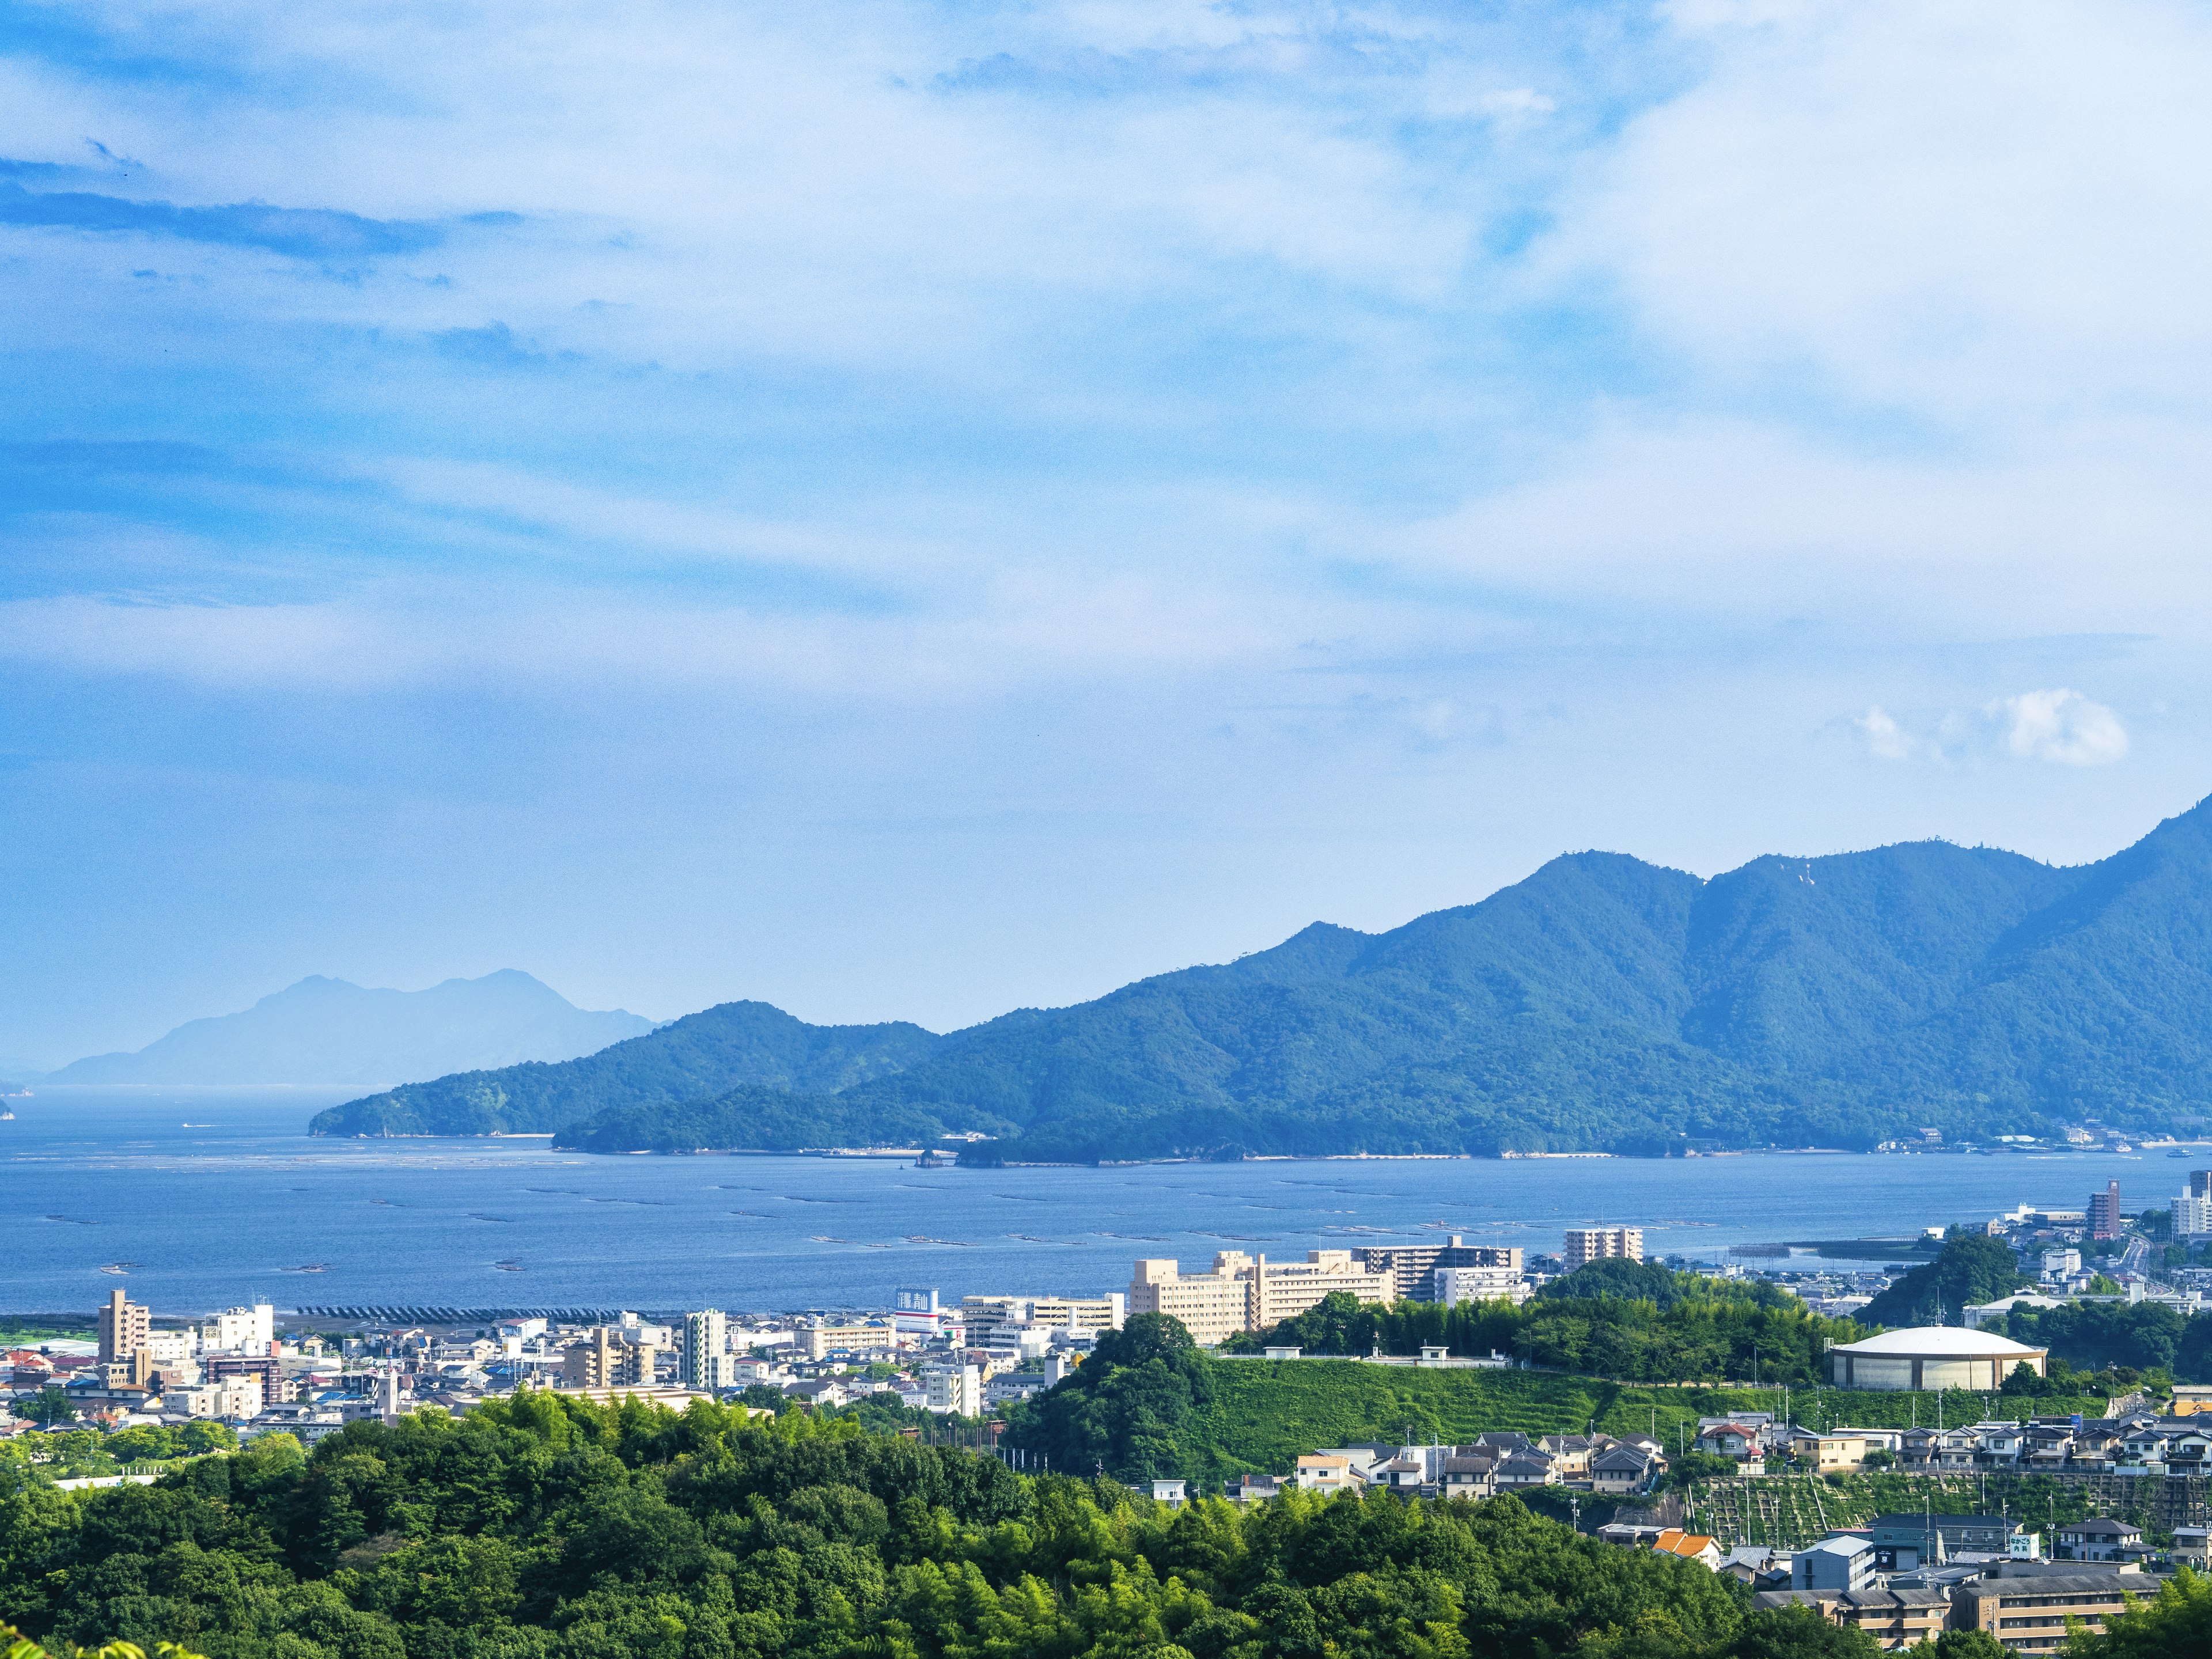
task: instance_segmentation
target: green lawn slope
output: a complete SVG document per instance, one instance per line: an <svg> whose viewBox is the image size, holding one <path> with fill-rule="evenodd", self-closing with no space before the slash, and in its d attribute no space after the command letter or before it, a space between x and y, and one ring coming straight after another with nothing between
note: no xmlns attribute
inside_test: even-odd
<svg viewBox="0 0 2212 1659"><path fill-rule="evenodd" d="M1176 1428L1181 1467L1185 1474L1210 1483L1246 1474L1286 1472L1299 1455L1326 1446L1372 1440L1463 1443L1486 1431L1512 1431L1531 1435L1556 1432L1656 1433L1671 1449L1695 1433L1697 1419L1748 1411L1782 1412L1784 1392L1771 1389L1650 1386L1540 1372L1418 1369L1348 1360L1267 1360L1206 1359L1211 1396ZM1953 1391L1940 1395L1824 1389L1791 1391L1790 1411L1801 1423L1903 1428L1942 1419L1952 1425L1991 1417L2103 1412L2103 1399L2011 1401L1984 1394Z"/></svg>

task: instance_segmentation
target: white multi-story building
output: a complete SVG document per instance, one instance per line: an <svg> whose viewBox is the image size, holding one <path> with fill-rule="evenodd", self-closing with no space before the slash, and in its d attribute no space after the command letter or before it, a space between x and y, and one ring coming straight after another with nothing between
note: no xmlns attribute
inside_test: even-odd
<svg viewBox="0 0 2212 1659"><path fill-rule="evenodd" d="M1431 1299L1446 1306L1473 1301L1510 1300L1517 1304L1526 1300L1533 1292L1516 1265L1513 1267L1440 1267L1434 1270Z"/></svg>
<svg viewBox="0 0 2212 1659"><path fill-rule="evenodd" d="M2041 1257L2041 1276L2045 1279L2063 1281L2081 1273L2082 1263L2079 1249L2044 1249Z"/></svg>
<svg viewBox="0 0 2212 1659"><path fill-rule="evenodd" d="M193 1416L240 1421L259 1415L264 1407L262 1378L258 1373L244 1373L223 1376L194 1387L167 1390L162 1398L165 1408Z"/></svg>
<svg viewBox="0 0 2212 1659"><path fill-rule="evenodd" d="M2194 1238L2198 1236L2212 1234L2212 1197L2185 1194L2176 1197L2172 1206L2172 1231L2177 1237Z"/></svg>
<svg viewBox="0 0 2212 1659"><path fill-rule="evenodd" d="M980 1368L971 1365L952 1366L931 1366L925 1370L926 1408L931 1412L972 1417L981 1415L983 1380Z"/></svg>
<svg viewBox="0 0 2212 1659"><path fill-rule="evenodd" d="M203 1349L215 1352L263 1354L270 1353L275 1339L272 1305L266 1303L227 1309L204 1321L200 1334Z"/></svg>
<svg viewBox="0 0 2212 1659"><path fill-rule="evenodd" d="M1094 1297L1039 1297L999 1295L963 1297L960 1313L969 1341L978 1346L991 1346L991 1338L1001 1326L1030 1326L1079 1334L1120 1328L1125 1322L1128 1298L1124 1292L1114 1292Z"/></svg>
<svg viewBox="0 0 2212 1659"><path fill-rule="evenodd" d="M1565 1231L1563 1253L1565 1270L1571 1273L1593 1261L1619 1258L1640 1262L1644 1260L1644 1237L1639 1228L1574 1229Z"/></svg>
<svg viewBox="0 0 2212 1659"><path fill-rule="evenodd" d="M717 1394L737 1386L737 1357L728 1352L726 1317L720 1310L707 1310L685 1316L680 1362L680 1380L685 1387Z"/></svg>

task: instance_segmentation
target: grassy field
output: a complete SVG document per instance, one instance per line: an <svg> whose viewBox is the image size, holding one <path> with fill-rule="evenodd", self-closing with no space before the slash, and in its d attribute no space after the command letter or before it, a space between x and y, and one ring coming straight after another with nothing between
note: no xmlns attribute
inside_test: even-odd
<svg viewBox="0 0 2212 1659"><path fill-rule="evenodd" d="M64 1326L50 1323L31 1324L9 1324L0 1321L0 1348L35 1347L55 1338L85 1338L92 1335L96 1328L88 1321L82 1326Z"/></svg>
<svg viewBox="0 0 2212 1659"><path fill-rule="evenodd" d="M1301 1453L1357 1440L1463 1443L1486 1431L1653 1433L1673 1450L1695 1432L1696 1419L1747 1411L1782 1412L1784 1392L1773 1389L1652 1387L1540 1372L1441 1370L1376 1365L1352 1360L1216 1360L1208 1363L1216 1398L1187 1425L1182 1436L1185 1472L1211 1483L1242 1474L1287 1472ZM2007 1419L2078 1411L2094 1416L2105 1408L2103 1400L2006 1401L2000 1397L1954 1391L1942 1395L1820 1390L1792 1390L1790 1408L1797 1422L1817 1425L1911 1426L1914 1422L1956 1424L1994 1415Z"/></svg>

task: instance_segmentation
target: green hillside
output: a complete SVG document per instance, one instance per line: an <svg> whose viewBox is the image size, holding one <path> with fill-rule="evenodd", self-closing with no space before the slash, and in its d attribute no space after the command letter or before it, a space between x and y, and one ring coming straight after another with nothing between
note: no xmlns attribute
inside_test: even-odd
<svg viewBox="0 0 2212 1659"><path fill-rule="evenodd" d="M2202 804L2102 864L2060 870L2002 851L1929 842L1812 859L1763 858L1710 881L1607 853L1569 854L1478 904L1437 912L1379 936L1317 924L1267 952L1150 978L1069 1009L1021 1011L940 1038L908 1025L812 1028L762 1004L730 1004L567 1066L518 1067L412 1085L324 1114L318 1133L460 1133L578 1126L573 1142L605 1151L879 1143L966 1129L998 1136L988 1155L1039 1162L1203 1155L1604 1150L1638 1155L1770 1144L1864 1146L1934 1124L1953 1139L2045 1132L2089 1113L2126 1128L2212 1126L2212 807Z"/></svg>
<svg viewBox="0 0 2212 1659"><path fill-rule="evenodd" d="M1748 1411L1783 1412L1781 1389L1629 1385L1545 1372L1379 1365L1358 1360L1241 1360L1200 1356L1188 1407L1179 1413L1164 1398L1131 1405L1116 1399L1068 1417L1035 1401L1008 1413L1009 1440L1081 1473L1103 1462L1108 1472L1132 1479L1177 1474L1213 1485L1246 1473L1287 1473L1298 1455L1322 1447L1369 1441L1462 1443L1486 1431L1641 1433L1655 1435L1673 1449L1695 1437L1697 1419ZM1824 1389L1792 1390L1789 1408L1798 1421L1826 1426L1900 1427L2002 1416L2104 1412L2104 1399L2003 1402L1966 1390L1923 1395Z"/></svg>

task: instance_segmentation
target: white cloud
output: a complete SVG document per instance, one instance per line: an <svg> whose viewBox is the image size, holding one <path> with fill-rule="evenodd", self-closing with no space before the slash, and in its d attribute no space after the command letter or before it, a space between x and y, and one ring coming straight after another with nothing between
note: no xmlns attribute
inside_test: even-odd
<svg viewBox="0 0 2212 1659"><path fill-rule="evenodd" d="M2212 144L2212 20L2202 9L2150 0L2094 5L2074 0L1821 0L1821 3L1678 6L1674 21L1710 65L1695 86L1632 121L1617 149L1595 158L1555 250L1566 266L1603 273L1694 375L1763 384L1790 398L1833 392L2005 429L2027 418L2159 404L2203 411L2212 327L2196 276L2212 258L2212 177L2196 161Z"/></svg>
<svg viewBox="0 0 2212 1659"><path fill-rule="evenodd" d="M1863 735L1869 752L1881 759L1904 760L1930 752L1933 746L1905 732L1894 718L1879 705L1874 705L1854 722Z"/></svg>
<svg viewBox="0 0 2212 1659"><path fill-rule="evenodd" d="M2004 747L2012 757L2076 766L2111 764L2125 757L2130 746L2128 733L2113 711L2068 688L2029 691L1992 703L1986 711L2002 726Z"/></svg>

